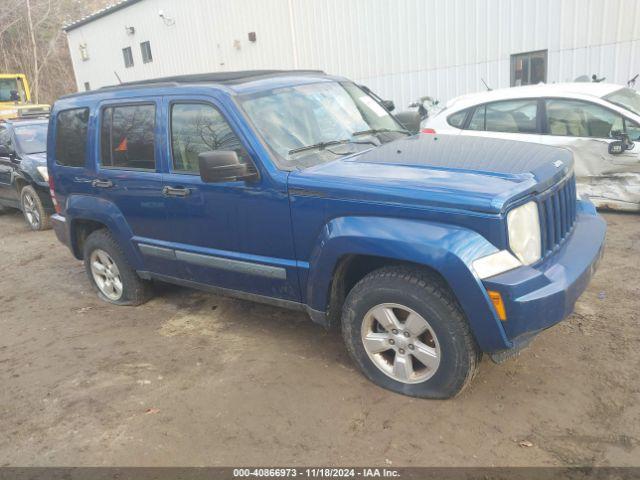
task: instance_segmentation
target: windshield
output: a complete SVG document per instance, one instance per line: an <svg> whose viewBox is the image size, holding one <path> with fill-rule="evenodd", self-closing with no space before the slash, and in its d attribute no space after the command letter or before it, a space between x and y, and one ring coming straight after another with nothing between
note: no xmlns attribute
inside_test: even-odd
<svg viewBox="0 0 640 480"><path fill-rule="evenodd" d="M39 124L33 124L17 127L14 129L16 140L21 151L26 154L42 153L46 152L47 129L48 125L47 123L43 123Z"/></svg>
<svg viewBox="0 0 640 480"><path fill-rule="evenodd" d="M407 134L400 124L375 100L353 83L322 82L276 89L239 98L240 104L258 131L269 146L276 154L279 167L286 169L304 168L333 160L338 157L378 146Z"/></svg>
<svg viewBox="0 0 640 480"><path fill-rule="evenodd" d="M17 78L0 78L0 102L17 102L24 101L23 94L24 96L24 92L22 88L22 82Z"/></svg>
<svg viewBox="0 0 640 480"><path fill-rule="evenodd" d="M605 99L638 115L640 115L640 94L634 90L629 88L623 88L612 93L604 97Z"/></svg>

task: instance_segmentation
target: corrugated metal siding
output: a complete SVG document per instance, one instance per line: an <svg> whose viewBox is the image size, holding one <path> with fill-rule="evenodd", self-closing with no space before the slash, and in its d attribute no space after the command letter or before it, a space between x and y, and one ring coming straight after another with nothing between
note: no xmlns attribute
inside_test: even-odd
<svg viewBox="0 0 640 480"><path fill-rule="evenodd" d="M401 108L421 95L430 95L445 101L457 95L482 90L481 77L494 88L510 86L510 54L548 49L548 81L570 81L580 75L596 73L611 82L624 83L640 70L640 1L633 0L320 0L145 0L68 32L69 43L79 89L87 81L95 88L116 82L114 69L124 81L183 73L264 68L313 68L345 76L366 84L384 97L394 99ZM154 59L152 63L142 64L139 42L150 40ZM124 69L121 48L132 46L135 63L134 68ZM90 60L80 61L79 43L87 43ZM160 9L176 23L168 27L158 15ZM254 45L246 39L249 31L257 32L257 41ZM126 35L124 26L135 26L135 35Z"/></svg>

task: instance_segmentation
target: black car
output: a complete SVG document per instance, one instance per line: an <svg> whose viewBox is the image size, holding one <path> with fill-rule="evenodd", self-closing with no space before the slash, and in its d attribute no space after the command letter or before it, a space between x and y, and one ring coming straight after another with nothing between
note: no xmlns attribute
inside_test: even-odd
<svg viewBox="0 0 640 480"><path fill-rule="evenodd" d="M55 211L49 192L46 158L46 148L48 119L19 119L0 122L0 209L5 207L18 209L22 211L29 227L34 230L43 230L50 227L50 215Z"/></svg>

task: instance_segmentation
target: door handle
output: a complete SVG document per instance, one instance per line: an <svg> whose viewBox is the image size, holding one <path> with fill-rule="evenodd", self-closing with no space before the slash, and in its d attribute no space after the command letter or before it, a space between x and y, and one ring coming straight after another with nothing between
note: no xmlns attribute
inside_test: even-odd
<svg viewBox="0 0 640 480"><path fill-rule="evenodd" d="M176 197L186 197L191 194L191 189L184 187L175 187L165 186L162 190L163 196Z"/></svg>
<svg viewBox="0 0 640 480"><path fill-rule="evenodd" d="M96 179L91 182L91 183L93 187L104 188L110 188L114 186L113 182L110 180L104 180Z"/></svg>

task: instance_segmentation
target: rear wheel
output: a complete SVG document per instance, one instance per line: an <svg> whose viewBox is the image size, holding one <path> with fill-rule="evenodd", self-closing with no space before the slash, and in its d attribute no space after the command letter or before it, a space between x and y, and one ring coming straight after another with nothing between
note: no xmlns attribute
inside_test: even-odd
<svg viewBox="0 0 640 480"><path fill-rule="evenodd" d="M469 384L477 370L481 355L464 316L448 289L439 280L423 270L404 267L386 267L366 275L351 291L344 304L342 326L344 339L350 354L365 375L376 384L390 390L412 396L427 398L448 398L457 395Z"/></svg>
<svg viewBox="0 0 640 480"><path fill-rule="evenodd" d="M84 258L85 268L92 284L100 297L107 302L119 305L139 305L146 302L152 295L150 282L141 279L129 264L116 242L107 230L97 230L89 235L85 242L84 249Z"/></svg>
<svg viewBox="0 0 640 480"><path fill-rule="evenodd" d="M21 206L26 223L31 229L36 231L50 228L50 218L45 210L38 194L32 186L28 185L23 188L20 193Z"/></svg>

